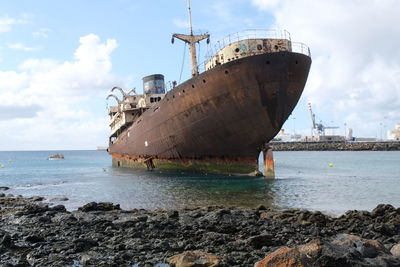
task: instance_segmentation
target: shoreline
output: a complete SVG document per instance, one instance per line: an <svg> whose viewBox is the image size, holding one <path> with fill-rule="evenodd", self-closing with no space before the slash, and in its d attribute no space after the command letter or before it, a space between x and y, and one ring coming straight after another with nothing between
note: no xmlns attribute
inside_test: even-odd
<svg viewBox="0 0 400 267"><path fill-rule="evenodd" d="M338 217L331 217L318 211L295 209L282 210L268 209L263 206L253 209L245 208L205 207L177 210L147 210L141 209L121 210L118 204L91 202L74 211L67 211L62 204L51 207L41 202L44 198L36 197L26 198L0 193L0 200L0 251L1 255L0 264L7 266L65 266L136 266L153 266L160 263L166 263L168 258L186 251L202 251L210 253L219 258L219 264L214 266L252 266L269 254L280 249L284 246L292 249L310 242L327 242L341 234L349 234L378 241L382 245L379 249L383 251L393 249L396 244L400 244L400 209L389 205L379 205L371 211L349 211ZM400 263L400 258L387 253L385 257L375 255L376 260L386 260L390 263Z"/></svg>
<svg viewBox="0 0 400 267"><path fill-rule="evenodd" d="M366 142L348 141L346 142L342 141L322 142L310 141L308 142L270 142L269 145L274 151L400 151L400 141L370 142Z"/></svg>

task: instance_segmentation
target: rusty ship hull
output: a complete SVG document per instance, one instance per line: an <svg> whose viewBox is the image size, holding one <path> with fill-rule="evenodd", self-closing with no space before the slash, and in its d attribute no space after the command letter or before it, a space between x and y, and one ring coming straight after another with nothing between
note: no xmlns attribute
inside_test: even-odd
<svg viewBox="0 0 400 267"><path fill-rule="evenodd" d="M252 173L258 169L258 156L264 145L276 135L295 107L305 86L311 64L311 58L301 53L282 51L246 57L217 66L190 79L168 92L162 100L143 113L139 119L121 133L118 138L109 144L109 152L112 156L113 165L121 167L142 167L147 168L192 170L210 172L244 174Z"/></svg>

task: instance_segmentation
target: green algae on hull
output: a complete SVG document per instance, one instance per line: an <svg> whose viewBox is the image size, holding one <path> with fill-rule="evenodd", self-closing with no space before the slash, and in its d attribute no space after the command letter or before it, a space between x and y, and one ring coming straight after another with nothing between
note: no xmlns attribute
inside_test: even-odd
<svg viewBox="0 0 400 267"><path fill-rule="evenodd" d="M209 159L199 160L195 159L187 160L174 160L156 159L132 158L121 155L115 156L113 155L112 163L114 167L123 167L143 169L174 170L179 171L202 172L220 174L243 175L259 176L258 167L258 161L219 159Z"/></svg>

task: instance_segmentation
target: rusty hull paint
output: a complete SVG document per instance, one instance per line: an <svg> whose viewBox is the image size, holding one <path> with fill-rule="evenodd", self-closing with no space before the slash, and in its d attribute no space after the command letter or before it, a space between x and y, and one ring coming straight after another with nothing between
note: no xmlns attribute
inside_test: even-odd
<svg viewBox="0 0 400 267"><path fill-rule="evenodd" d="M218 66L195 77L181 84L168 92L164 99L145 112L137 121L120 135L114 143L109 143L109 152L113 155L131 156L144 159L151 158L167 160L178 163L187 160L209 160L211 164L213 159L226 158L252 159L256 161L264 143L270 141L278 132L296 105L305 86L311 63L311 58L302 54L290 52L278 52L243 58Z"/></svg>
<svg viewBox="0 0 400 267"><path fill-rule="evenodd" d="M274 164L273 153L272 148L268 147L267 148L263 150L264 168L264 177L272 179L275 178L275 169Z"/></svg>
<svg viewBox="0 0 400 267"><path fill-rule="evenodd" d="M127 155L113 154L112 156L113 166L143 169L154 170L152 169L174 170L189 171L193 171L209 173L229 174L255 176L260 174L256 171L258 162L253 158L219 158L215 157L211 158L191 159L168 159L146 158L138 157Z"/></svg>

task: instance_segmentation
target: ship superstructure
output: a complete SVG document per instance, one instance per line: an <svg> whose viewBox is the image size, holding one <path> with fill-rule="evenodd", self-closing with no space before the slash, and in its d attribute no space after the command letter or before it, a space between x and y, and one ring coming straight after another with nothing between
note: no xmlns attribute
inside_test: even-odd
<svg viewBox="0 0 400 267"><path fill-rule="evenodd" d="M107 98L113 97L117 101L118 105L109 107L110 124L109 125L111 129L110 139L110 143L113 143L122 132L129 127L147 110L156 103L160 101L164 98L166 89L165 86L164 76L160 74L153 74L155 75L150 75L143 78L143 88L144 94L136 94L136 87L126 93L121 87L113 87ZM120 99L113 93L115 90L120 91L122 95L122 99Z"/></svg>

